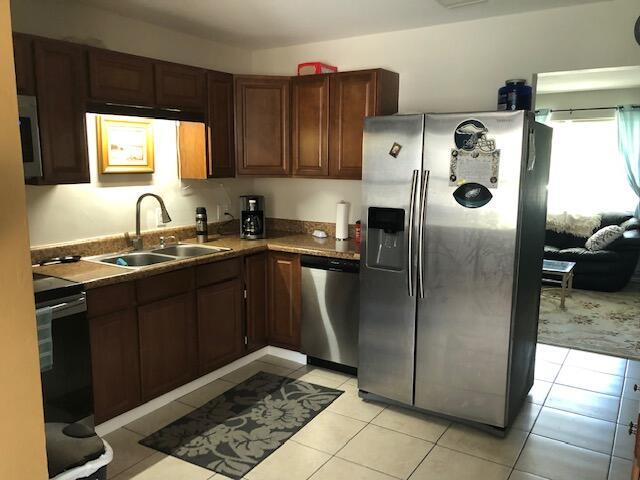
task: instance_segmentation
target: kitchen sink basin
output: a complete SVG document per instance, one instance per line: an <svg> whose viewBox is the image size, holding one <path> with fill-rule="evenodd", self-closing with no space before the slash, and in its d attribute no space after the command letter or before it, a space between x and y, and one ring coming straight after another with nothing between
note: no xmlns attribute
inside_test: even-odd
<svg viewBox="0 0 640 480"><path fill-rule="evenodd" d="M134 252L132 253L128 253L106 257L99 260L101 262L122 266L135 267L142 267L167 262L174 261L175 257L155 253L143 252Z"/></svg>
<svg viewBox="0 0 640 480"><path fill-rule="evenodd" d="M177 245L173 245L153 250L152 253L157 254L169 255L178 258L187 258L206 255L230 250L229 248L215 247L185 244L179 244Z"/></svg>

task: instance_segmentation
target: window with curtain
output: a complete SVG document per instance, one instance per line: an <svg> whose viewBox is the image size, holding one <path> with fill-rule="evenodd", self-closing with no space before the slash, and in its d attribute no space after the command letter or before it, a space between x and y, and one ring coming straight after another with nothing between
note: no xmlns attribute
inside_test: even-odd
<svg viewBox="0 0 640 480"><path fill-rule="evenodd" d="M548 194L548 212L552 214L566 212L585 215L613 211L633 211L638 200L628 183L624 163L619 159L618 142L618 130L615 118L583 121L551 121L547 123L554 128Z"/></svg>

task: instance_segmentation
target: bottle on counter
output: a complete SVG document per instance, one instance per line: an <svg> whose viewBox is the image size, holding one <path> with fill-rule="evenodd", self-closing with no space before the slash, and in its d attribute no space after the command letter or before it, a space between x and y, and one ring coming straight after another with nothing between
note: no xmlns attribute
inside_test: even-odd
<svg viewBox="0 0 640 480"><path fill-rule="evenodd" d="M206 209L205 207L197 207L195 220L196 224L196 234L198 243L206 243L208 240L208 225Z"/></svg>
<svg viewBox="0 0 640 480"><path fill-rule="evenodd" d="M355 241L358 245L361 241L361 222L362 221L358 220L355 225Z"/></svg>

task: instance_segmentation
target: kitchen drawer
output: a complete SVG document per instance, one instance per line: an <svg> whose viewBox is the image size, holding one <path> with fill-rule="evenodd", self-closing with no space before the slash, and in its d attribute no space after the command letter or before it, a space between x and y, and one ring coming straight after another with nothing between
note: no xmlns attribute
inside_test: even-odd
<svg viewBox="0 0 640 480"><path fill-rule="evenodd" d="M235 278L241 276L241 269L240 258L233 258L235 259L226 260L199 266L197 268L196 278L198 287L208 285Z"/></svg>
<svg viewBox="0 0 640 480"><path fill-rule="evenodd" d="M187 268L159 275L136 281L136 289L138 304L144 304L163 299L188 292L194 289L194 268Z"/></svg>
<svg viewBox="0 0 640 480"><path fill-rule="evenodd" d="M87 290L87 302L88 316L91 318L127 309L135 305L135 289L133 281Z"/></svg>

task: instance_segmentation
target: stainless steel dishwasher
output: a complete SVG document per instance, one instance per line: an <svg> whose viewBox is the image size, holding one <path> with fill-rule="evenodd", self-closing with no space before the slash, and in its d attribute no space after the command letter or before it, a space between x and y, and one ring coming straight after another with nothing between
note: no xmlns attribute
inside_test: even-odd
<svg viewBox="0 0 640 480"><path fill-rule="evenodd" d="M359 294L359 261L302 255L301 259L302 271L302 311L301 328L302 350L308 357L308 363L323 365L352 372L357 368L358 352Z"/></svg>

